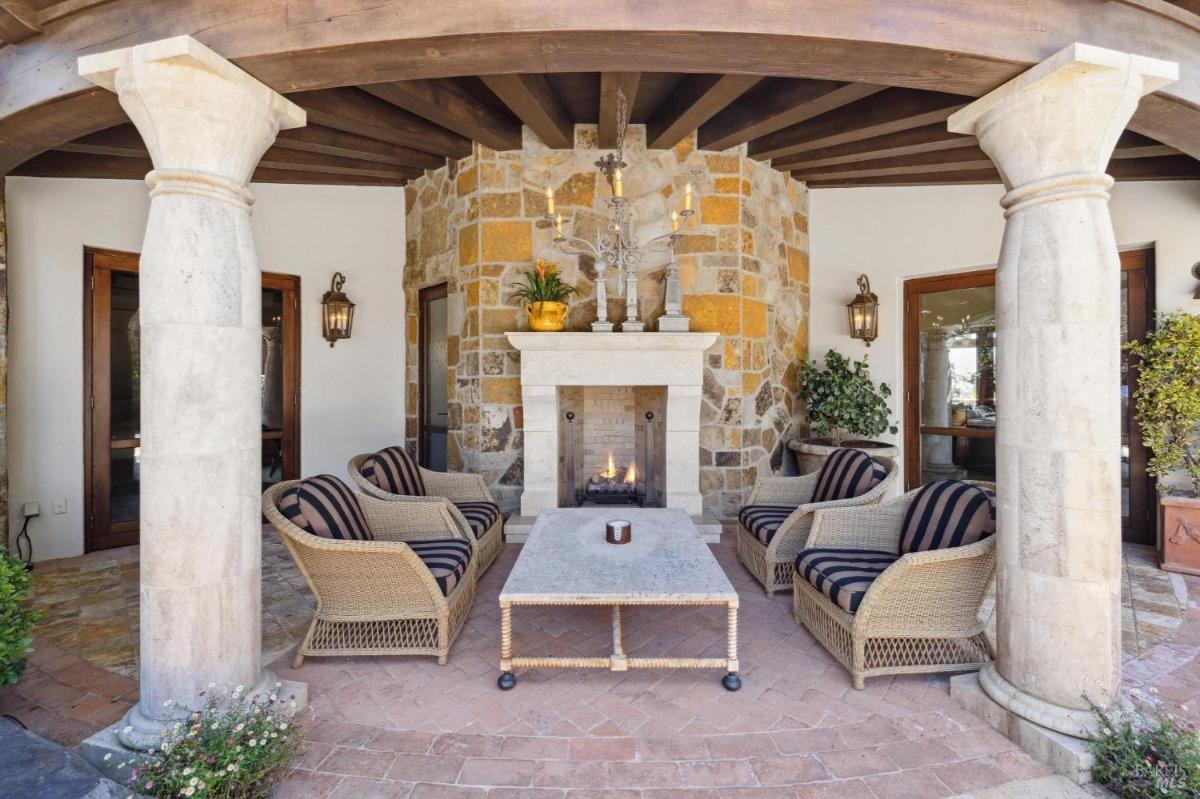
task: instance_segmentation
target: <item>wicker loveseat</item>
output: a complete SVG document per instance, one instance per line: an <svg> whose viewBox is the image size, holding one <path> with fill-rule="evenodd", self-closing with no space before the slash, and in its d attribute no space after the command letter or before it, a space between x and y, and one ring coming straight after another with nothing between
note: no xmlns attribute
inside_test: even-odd
<svg viewBox="0 0 1200 799"><path fill-rule="evenodd" d="M306 656L433 655L444 665L452 644L467 617L474 598L477 578L478 549L473 537L458 530L440 503L426 503L409 506L356 494L335 477L323 476L302 481L285 481L272 486L263 495L262 510L283 541L314 594L318 605L308 630L297 649L292 668L299 668ZM340 526L360 529L356 532L335 531L332 538L310 532L297 524L313 527L300 517L296 488L314 489L333 497L332 503L350 520Z"/></svg>
<svg viewBox="0 0 1200 799"><path fill-rule="evenodd" d="M794 616L850 671L855 688L864 688L864 677L891 674L977 670L992 659L993 651L985 636L980 610L995 572L996 553L994 484L942 480L878 505L817 511L806 549L796 557L794 581ZM955 498L950 492L971 493L970 489L981 489L988 497L985 508L974 494L964 501L975 503L965 511L944 508ZM976 513L974 527L961 536L954 531L972 525L961 520ZM990 524L982 517L990 513Z"/></svg>
<svg viewBox="0 0 1200 799"><path fill-rule="evenodd" d="M400 446L392 446L378 452L355 455L346 467L352 479L360 490L372 497L413 506L417 503L434 503L445 509L448 521L444 529L447 533L452 529L472 536L478 541L478 573L482 576L503 549L503 517L480 474L437 472L422 467Z"/></svg>
<svg viewBox="0 0 1200 799"><path fill-rule="evenodd" d="M889 458L880 457L871 459L883 473L882 478L861 495L824 502L813 502L814 495L825 469L798 477L770 477L760 481L739 514L737 541L737 557L762 585L768 596L773 596L775 591L790 590L792 585L793 563L797 554L806 547L815 511L824 508L848 507L878 503L890 492L898 476L898 465ZM837 450L825 464L836 463L834 455L849 450Z"/></svg>

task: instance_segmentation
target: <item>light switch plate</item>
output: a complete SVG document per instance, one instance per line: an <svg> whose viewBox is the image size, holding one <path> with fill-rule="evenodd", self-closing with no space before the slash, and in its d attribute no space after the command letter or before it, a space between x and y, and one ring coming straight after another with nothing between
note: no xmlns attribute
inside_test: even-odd
<svg viewBox="0 0 1200 799"><path fill-rule="evenodd" d="M67 513L67 500L64 498L60 499L54 500L52 509L54 514L63 514Z"/></svg>

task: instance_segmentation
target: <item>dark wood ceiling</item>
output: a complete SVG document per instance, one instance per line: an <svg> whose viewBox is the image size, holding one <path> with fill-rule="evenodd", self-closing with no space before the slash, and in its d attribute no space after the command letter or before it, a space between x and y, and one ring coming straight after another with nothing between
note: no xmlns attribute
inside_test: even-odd
<svg viewBox="0 0 1200 799"><path fill-rule="evenodd" d="M614 145L617 87L628 97L629 122L645 125L651 147L669 148L696 130L700 148L721 150L746 143L749 154L815 187L999 183L999 175L973 138L946 132L946 117L972 100L962 95L859 83L730 74L594 73L514 74L394 82L292 93L289 98L308 111L308 127L282 132L263 158L254 180L268 182L399 186L450 159L470 154L472 140L495 149L519 148L522 123L553 147L571 147L573 124L600 124L601 147ZM152 167L144 146L132 125L119 125L64 144L23 163L11 174L55 177L140 178ZM1200 161L1131 131L1122 137L1108 171L1119 180L1200 179Z"/></svg>

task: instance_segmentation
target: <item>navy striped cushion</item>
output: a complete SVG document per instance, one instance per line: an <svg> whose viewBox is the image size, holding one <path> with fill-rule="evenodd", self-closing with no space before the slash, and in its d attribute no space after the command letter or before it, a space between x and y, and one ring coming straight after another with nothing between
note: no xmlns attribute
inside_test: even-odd
<svg viewBox="0 0 1200 799"><path fill-rule="evenodd" d="M464 516L471 527L476 539L480 539L500 517L501 511L496 504L489 502L461 502L454 504Z"/></svg>
<svg viewBox="0 0 1200 799"><path fill-rule="evenodd" d="M430 540L407 542L409 546L425 564L432 574L444 596L448 596L465 574L471 555L471 544L463 539L434 539Z"/></svg>
<svg viewBox="0 0 1200 799"><path fill-rule="evenodd" d="M282 494L278 504L279 511L291 522L301 529L320 537L341 540L373 540L373 536L352 491L337 477L330 475L321 475L300 481Z"/></svg>
<svg viewBox="0 0 1200 799"><path fill-rule="evenodd" d="M921 487L913 499L905 515L900 546L900 554L962 546L977 542L993 534L996 529L994 492L966 482L947 480L932 482Z"/></svg>
<svg viewBox="0 0 1200 799"><path fill-rule="evenodd" d="M799 553L794 566L798 573L845 611L852 614L857 612L863 598L872 584L884 570L898 559L898 555L882 551L825 549L808 549Z"/></svg>
<svg viewBox="0 0 1200 799"><path fill-rule="evenodd" d="M389 447L373 454L363 462L361 470L363 477L382 490L392 494L411 496L425 496L425 487L416 461L403 447L398 445Z"/></svg>
<svg viewBox="0 0 1200 799"><path fill-rule="evenodd" d="M886 477L886 470L884 466L859 449L839 448L830 455L822 466L811 502L816 503L847 499L862 496Z"/></svg>
<svg viewBox="0 0 1200 799"><path fill-rule="evenodd" d="M771 541L784 521L795 511L796 506L774 505L750 505L742 508L739 513L738 519L742 526L765 545L769 545Z"/></svg>

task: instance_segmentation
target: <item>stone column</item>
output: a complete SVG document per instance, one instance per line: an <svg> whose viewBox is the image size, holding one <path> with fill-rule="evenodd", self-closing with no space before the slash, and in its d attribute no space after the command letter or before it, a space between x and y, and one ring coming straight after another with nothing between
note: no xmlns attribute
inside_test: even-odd
<svg viewBox="0 0 1200 799"><path fill-rule="evenodd" d="M922 353L921 425L949 427L951 423L950 404L951 376L948 341L949 333L944 327L935 327L921 334ZM922 437L924 479L959 479L963 473L953 465L953 439L947 436L938 435Z"/></svg>
<svg viewBox="0 0 1200 799"><path fill-rule="evenodd" d="M1002 200L1006 222L997 275L997 306L998 658L978 675L985 694L1015 716L1069 736L1088 737L1094 725L1087 701L1106 708L1117 701L1120 677L1119 262L1107 202L1112 179L1103 172L1115 144L1142 97L1177 78L1175 64L1075 43L955 114L949 120L950 131L974 134L999 169L1008 192Z"/></svg>
<svg viewBox="0 0 1200 799"><path fill-rule="evenodd" d="M173 713L164 703L194 707L208 683L253 690L267 679L261 664L260 382L261 344L261 277L250 228L248 183L256 164L279 130L304 125L305 112L190 37L182 36L80 58L79 74L114 92L147 144L155 168L147 177L151 201L140 265L142 403L141 407L140 700L122 724L121 743L139 749L152 745Z"/></svg>

